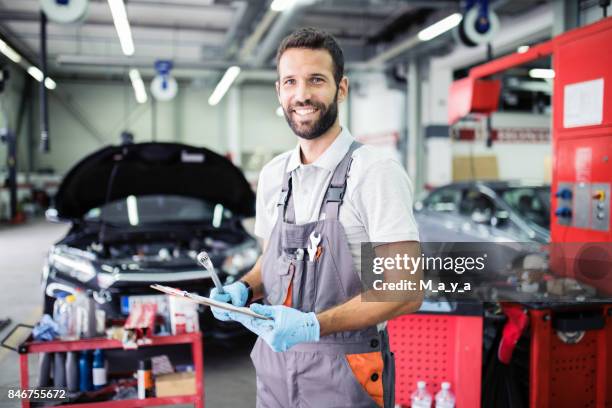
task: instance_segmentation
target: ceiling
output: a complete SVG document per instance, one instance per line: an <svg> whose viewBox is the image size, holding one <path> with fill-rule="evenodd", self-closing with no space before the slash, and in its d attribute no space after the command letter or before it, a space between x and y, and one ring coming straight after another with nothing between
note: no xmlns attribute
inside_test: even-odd
<svg viewBox="0 0 612 408"><path fill-rule="evenodd" d="M152 74L154 62L160 59L173 60L176 76L191 76L196 72L218 72L233 64L256 69L265 70L272 67L274 52L281 38L296 27L315 26L324 29L335 36L344 50L348 64L366 61L430 23L460 9L459 1L430 0L426 1L394 0L304 0L291 10L280 13L270 11L270 0L126 0L127 10L136 49L134 57L123 56L107 0L90 0L89 12L84 21L77 24L61 25L50 21L47 28L49 73L56 76L105 75L124 72L128 66L142 67L145 76ZM0 0L0 36L33 62L37 62L40 48L40 15L39 0ZM512 15L526 10L545 1L541 0L498 1L498 13Z"/></svg>

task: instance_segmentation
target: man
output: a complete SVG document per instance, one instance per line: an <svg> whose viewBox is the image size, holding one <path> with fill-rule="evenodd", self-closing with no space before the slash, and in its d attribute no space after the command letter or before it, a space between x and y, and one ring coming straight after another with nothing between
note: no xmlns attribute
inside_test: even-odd
<svg viewBox="0 0 612 408"><path fill-rule="evenodd" d="M338 117L338 104L346 100L349 84L344 74L343 54L333 37L315 29L300 29L284 39L277 52L278 79L276 91L286 119L298 142L295 149L277 156L263 168L258 183L255 233L264 240L264 253L250 272L238 282L224 287L226 294L220 296L215 288L210 297L240 306L262 297L264 305L252 304L251 310L273 319L265 320L213 309L214 316L222 320L236 319L259 336L251 355L257 372L257 407L393 407L393 358L389 350L385 322L391 318L418 310L422 298L391 302L367 302L361 300L360 261L361 242L375 241L384 244L376 246L376 254L420 254L417 229L412 212L412 197L409 179L398 161L380 157L375 149L356 143L346 128L341 128Z"/></svg>

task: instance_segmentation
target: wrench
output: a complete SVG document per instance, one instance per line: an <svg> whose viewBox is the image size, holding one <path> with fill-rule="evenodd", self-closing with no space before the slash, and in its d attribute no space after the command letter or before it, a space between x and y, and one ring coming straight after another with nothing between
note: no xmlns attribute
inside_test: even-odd
<svg viewBox="0 0 612 408"><path fill-rule="evenodd" d="M307 249L309 255L309 259L312 263L315 259L316 252L318 246L321 241L321 234L316 232L317 231L312 231L309 238L310 239L310 243Z"/></svg>

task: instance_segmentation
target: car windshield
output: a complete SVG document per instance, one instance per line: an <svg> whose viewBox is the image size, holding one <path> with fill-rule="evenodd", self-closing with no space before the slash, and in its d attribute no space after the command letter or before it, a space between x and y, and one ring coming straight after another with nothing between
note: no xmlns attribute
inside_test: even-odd
<svg viewBox="0 0 612 408"><path fill-rule="evenodd" d="M550 229L550 187L540 186L536 187L516 187L497 192L505 202L522 216L525 220L536 224L547 229Z"/></svg>
<svg viewBox="0 0 612 408"><path fill-rule="evenodd" d="M232 216L231 212L220 204L214 204L198 198L169 195L149 195L145 196L129 196L124 199L113 201L101 207L92 209L84 216L86 221L99 221L117 225L136 226L150 224L190 222L208 223L214 227L219 227L224 220Z"/></svg>

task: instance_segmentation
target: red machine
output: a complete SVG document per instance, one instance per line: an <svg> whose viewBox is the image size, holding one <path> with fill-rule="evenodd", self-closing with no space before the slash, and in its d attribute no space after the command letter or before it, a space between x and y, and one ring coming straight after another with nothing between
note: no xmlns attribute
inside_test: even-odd
<svg viewBox="0 0 612 408"><path fill-rule="evenodd" d="M451 88L449 103L449 123L453 123L469 112L486 113L496 110L498 104L480 93L490 93L490 87L483 87L481 81L494 74L545 56L552 55L555 74L553 98L553 136L554 162L552 182L551 237L551 267L559 275L576 278L597 288L607 294L612 294L612 238L610 209L612 176L612 79L612 16L590 25L567 32L549 41L530 48L527 52L514 54L495 60L472 69L467 80L456 81ZM467 108L464 95L471 94ZM464 89L467 84L474 88L469 93ZM488 101L484 107L481 101Z"/></svg>
<svg viewBox="0 0 612 408"><path fill-rule="evenodd" d="M551 270L558 275L575 278L596 288L603 294L612 295L612 236L610 211L612 190L612 26L612 16L587 26L570 31L529 49L526 53L510 55L473 68L463 85L473 83L469 108L465 108L465 100L454 104L467 91L456 84L451 88L449 118L451 124L469 112L485 113L496 110L496 102L483 107L474 101L489 100L476 94L487 91L477 87L478 81L508 69L542 57L552 55L555 74L553 93L553 160L550 263ZM530 353L529 406L538 408L588 406L606 407L612 405L612 306L608 304L582 302L573 304L549 304L538 307L524 306L530 321ZM568 338L568 334L578 335L573 339Z"/></svg>

